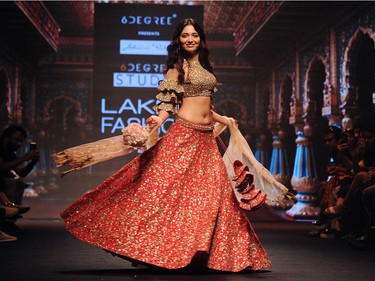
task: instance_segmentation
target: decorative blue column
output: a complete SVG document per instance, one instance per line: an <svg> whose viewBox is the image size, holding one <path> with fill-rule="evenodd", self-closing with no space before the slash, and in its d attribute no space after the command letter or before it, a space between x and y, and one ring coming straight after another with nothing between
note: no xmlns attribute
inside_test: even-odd
<svg viewBox="0 0 375 281"><path fill-rule="evenodd" d="M272 152L270 168L270 172L276 177L281 176L286 177L284 176L290 177L290 172L288 164L286 155L286 151L281 140L280 139L278 135L274 135L273 140L273 148ZM279 181L284 184L286 183L284 178L283 177L283 181Z"/></svg>
<svg viewBox="0 0 375 281"><path fill-rule="evenodd" d="M272 144L273 148L272 152L270 168L270 172L274 175L275 179L286 186L290 186L290 180L291 176L286 154L286 151L284 147L281 139L282 139L283 132L279 130L278 134L273 135L273 142ZM279 205L275 205L271 207L279 207Z"/></svg>
<svg viewBox="0 0 375 281"><path fill-rule="evenodd" d="M258 140L257 139L255 154L254 152L254 156L264 167L269 168L269 164L268 155L264 144L266 137L264 134L261 134Z"/></svg>
<svg viewBox="0 0 375 281"><path fill-rule="evenodd" d="M298 130L297 133L296 144L297 144L295 160L293 173L291 183L293 187L297 192L296 199L297 197L297 202L291 209L286 212L286 215L298 219L311 219L316 218L319 214L320 209L317 203L317 178L315 165L312 148L309 141L305 136L302 130Z"/></svg>

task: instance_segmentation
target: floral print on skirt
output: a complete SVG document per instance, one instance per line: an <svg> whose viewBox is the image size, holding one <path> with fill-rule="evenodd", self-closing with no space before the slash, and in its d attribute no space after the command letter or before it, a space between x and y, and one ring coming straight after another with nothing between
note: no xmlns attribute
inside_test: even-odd
<svg viewBox="0 0 375 281"><path fill-rule="evenodd" d="M253 270L269 268L270 261L244 213L240 210L212 131L199 131L176 121L161 140L153 147L138 156L106 180L94 190L84 195L64 210L61 214L66 223L67 230L81 240L121 256L166 268L175 269L187 266L197 252L206 252L208 256L207 265L211 269L237 272L249 267Z"/></svg>

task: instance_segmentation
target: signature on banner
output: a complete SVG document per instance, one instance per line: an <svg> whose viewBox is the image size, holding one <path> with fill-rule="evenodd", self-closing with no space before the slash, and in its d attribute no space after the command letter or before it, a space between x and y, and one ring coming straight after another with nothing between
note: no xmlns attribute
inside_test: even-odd
<svg viewBox="0 0 375 281"><path fill-rule="evenodd" d="M155 55L166 56L167 54L167 47L170 43L170 41L168 40L135 40L121 39L120 42L120 54L123 55L148 55L157 56Z"/></svg>

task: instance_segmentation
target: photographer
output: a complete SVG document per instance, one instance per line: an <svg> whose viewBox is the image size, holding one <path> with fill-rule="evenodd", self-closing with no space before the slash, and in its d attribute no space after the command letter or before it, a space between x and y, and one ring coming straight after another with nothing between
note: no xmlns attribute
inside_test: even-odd
<svg viewBox="0 0 375 281"><path fill-rule="evenodd" d="M363 129L364 146L363 157L354 168L359 171L355 176L345 197L334 206L328 207L324 213L330 217L341 217L350 227L352 238L357 238L363 236L367 231L372 222L374 208L373 208L375 176L374 170L375 164L375 131L373 126L369 126Z"/></svg>
<svg viewBox="0 0 375 281"><path fill-rule="evenodd" d="M327 168L328 174L336 176L338 183L339 187L337 190L337 202L338 204L345 198L354 175L353 176L354 167L353 156L355 148L357 142L354 137L354 133L352 130L348 130L341 133L339 139L337 143L337 150L335 151L336 165Z"/></svg>
<svg viewBox="0 0 375 281"><path fill-rule="evenodd" d="M30 208L21 206L24 191L27 186L21 179L30 173L39 159L39 153L35 147L21 157L17 156L17 152L27 138L26 130L22 127L17 125L9 125L2 133L0 137L0 172L1 184L0 191L4 193L9 200L5 202L5 200L1 200L1 205L8 207L18 208L20 213L26 213Z"/></svg>
<svg viewBox="0 0 375 281"><path fill-rule="evenodd" d="M331 235L332 231L330 227L331 225L331 220L324 212L327 208L335 205L343 200L347 193L353 178L352 169L353 171L352 151L355 146L356 140L355 142L354 135L349 132L344 132L339 128L335 126L330 126L324 133L324 140L329 150L330 156L327 166L328 179L321 187L319 191L319 196L321 213L318 220L313 223L313 225L317 231L312 231L311 236L320 235L325 238L325 234Z"/></svg>

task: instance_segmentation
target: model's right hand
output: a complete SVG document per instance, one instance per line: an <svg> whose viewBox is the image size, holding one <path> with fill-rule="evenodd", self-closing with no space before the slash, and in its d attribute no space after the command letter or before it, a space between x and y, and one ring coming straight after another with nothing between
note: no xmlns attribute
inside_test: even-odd
<svg viewBox="0 0 375 281"><path fill-rule="evenodd" d="M153 115L146 120L146 124L148 128L150 135L151 135L158 130L158 128L162 125L163 121L159 116Z"/></svg>
<svg viewBox="0 0 375 281"><path fill-rule="evenodd" d="M148 126L150 130L154 129L154 128L159 126L159 124L157 120L152 116L150 116L146 121L146 125Z"/></svg>

